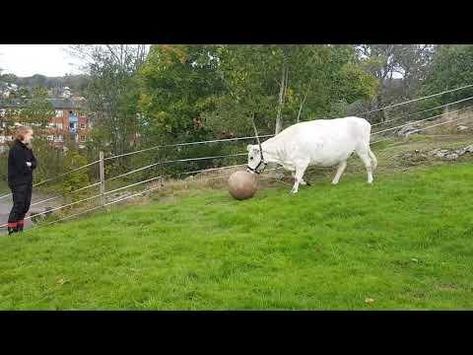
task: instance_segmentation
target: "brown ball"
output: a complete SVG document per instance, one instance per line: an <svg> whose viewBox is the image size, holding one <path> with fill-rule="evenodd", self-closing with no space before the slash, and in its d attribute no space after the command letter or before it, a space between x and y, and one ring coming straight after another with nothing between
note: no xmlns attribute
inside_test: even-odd
<svg viewBox="0 0 473 355"><path fill-rule="evenodd" d="M240 200L244 200L253 197L257 190L257 183L256 174L251 173L246 171L236 171L229 177L228 182L228 186L229 192L235 199Z"/></svg>

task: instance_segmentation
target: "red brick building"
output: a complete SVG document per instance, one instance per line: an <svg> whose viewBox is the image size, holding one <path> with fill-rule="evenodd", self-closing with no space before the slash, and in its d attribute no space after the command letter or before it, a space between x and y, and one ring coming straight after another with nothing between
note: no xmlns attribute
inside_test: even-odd
<svg viewBox="0 0 473 355"><path fill-rule="evenodd" d="M76 142L79 148L83 148L91 129L91 124L90 120L84 113L83 109L84 99L49 99L55 111L55 116L51 118L46 130L42 132L54 147L63 148L68 138ZM6 150L6 146L13 138L11 134L13 129L12 122L7 122L5 115L7 111L12 109L21 112L21 109L25 107L25 102L20 100L0 101L0 153ZM15 125L21 124L21 122L14 122Z"/></svg>
<svg viewBox="0 0 473 355"><path fill-rule="evenodd" d="M49 126L49 134L47 139L53 143L56 146L62 147L68 136L70 138L78 144L79 148L82 148L87 139L91 129L90 119L84 114L82 102L78 102L70 99L51 99L56 115L52 117Z"/></svg>

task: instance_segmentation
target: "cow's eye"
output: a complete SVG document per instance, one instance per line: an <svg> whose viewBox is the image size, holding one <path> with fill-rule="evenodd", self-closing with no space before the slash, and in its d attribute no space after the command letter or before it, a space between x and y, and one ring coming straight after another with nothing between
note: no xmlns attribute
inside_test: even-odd
<svg viewBox="0 0 473 355"><path fill-rule="evenodd" d="M250 160L253 160L253 157L250 157Z"/></svg>

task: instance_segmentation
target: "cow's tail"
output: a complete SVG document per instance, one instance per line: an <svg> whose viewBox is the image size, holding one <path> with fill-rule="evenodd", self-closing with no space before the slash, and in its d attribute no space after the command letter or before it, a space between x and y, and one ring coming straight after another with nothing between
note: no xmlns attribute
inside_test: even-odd
<svg viewBox="0 0 473 355"><path fill-rule="evenodd" d="M377 167L377 159L373 152L371 150L369 146L368 148L368 152L369 156L372 161L373 166L373 170L375 170Z"/></svg>
<svg viewBox="0 0 473 355"><path fill-rule="evenodd" d="M371 125L366 119L365 119L362 120L364 120L365 128L365 136L367 140L367 147L369 158L371 159L373 171L374 170L378 167L377 166L378 162L376 157L370 148Z"/></svg>

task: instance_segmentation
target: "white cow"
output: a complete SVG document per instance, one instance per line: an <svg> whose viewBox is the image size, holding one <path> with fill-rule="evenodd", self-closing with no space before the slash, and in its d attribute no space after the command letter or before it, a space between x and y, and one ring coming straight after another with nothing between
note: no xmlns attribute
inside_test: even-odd
<svg viewBox="0 0 473 355"><path fill-rule="evenodd" d="M298 123L287 128L274 137L267 140L261 144L262 152L258 145L248 145L248 171L259 173L263 171L266 163L276 163L281 165L286 169L292 172L295 182L291 192L297 193L300 184L306 185L303 176L308 166L312 165L326 167L330 167L338 164L338 168L332 184L337 184L346 167L346 162L352 153L356 152L363 162L366 168L368 177L368 183L372 183L373 179L372 173L377 165L377 160L370 148L371 125L367 120L357 117L347 117L343 118L315 120Z"/></svg>

